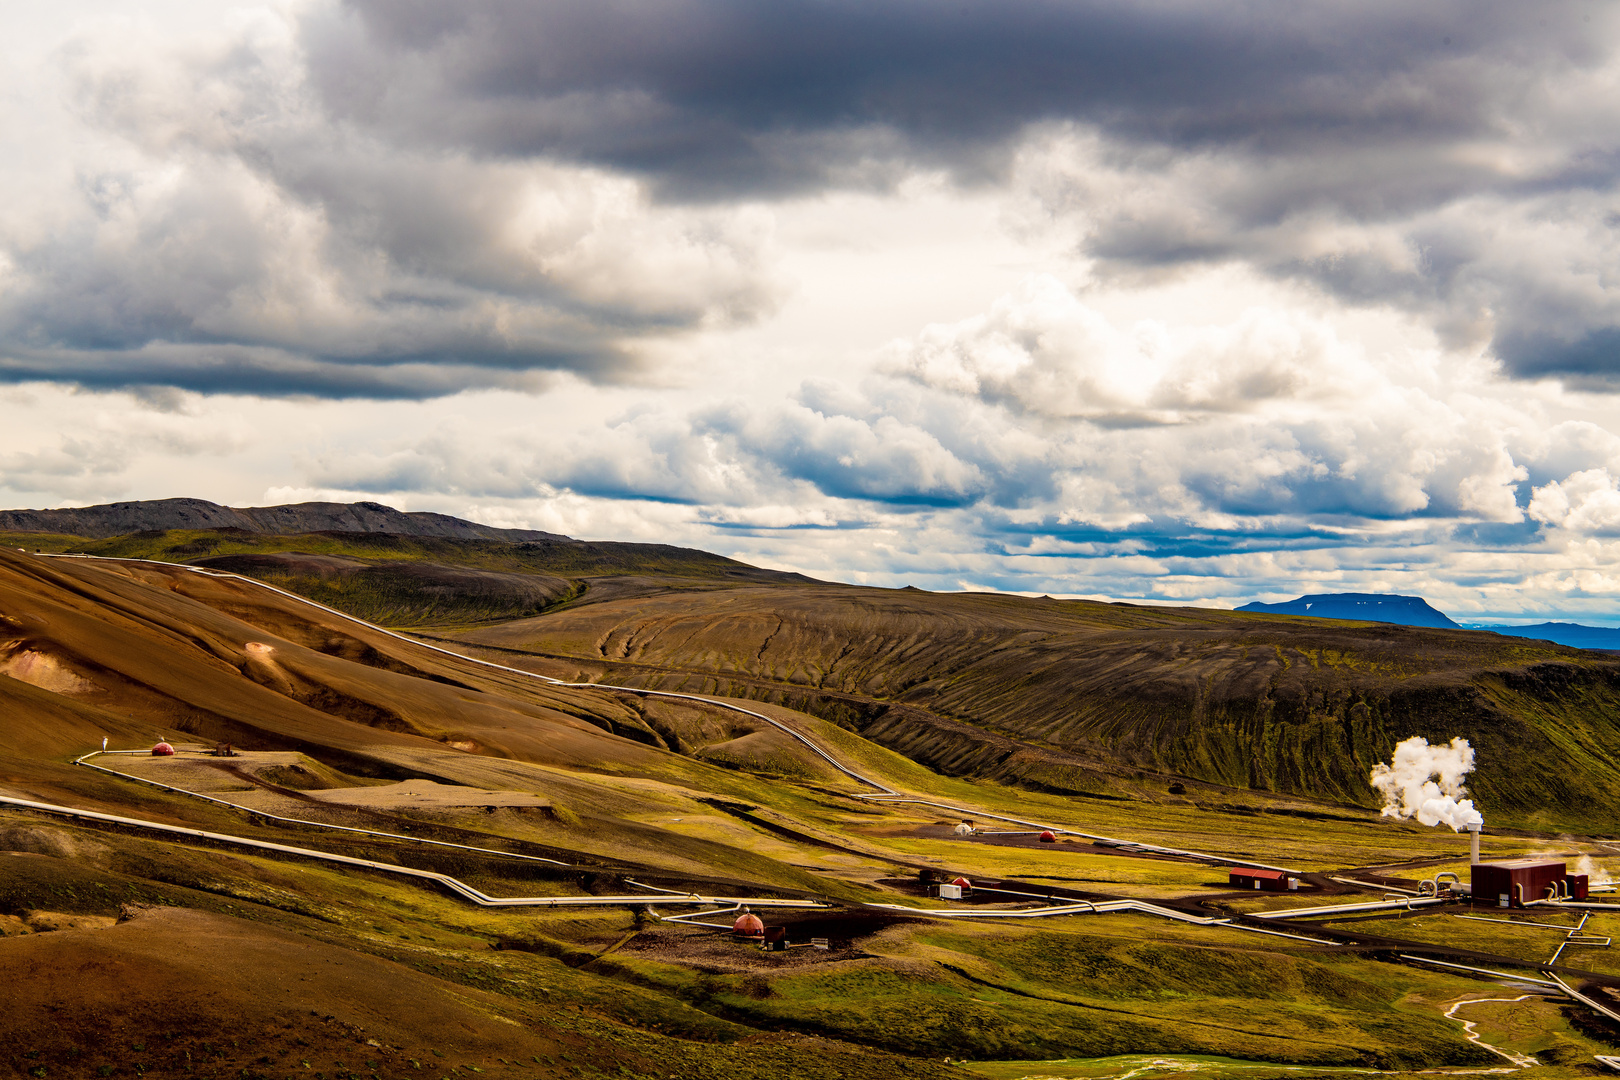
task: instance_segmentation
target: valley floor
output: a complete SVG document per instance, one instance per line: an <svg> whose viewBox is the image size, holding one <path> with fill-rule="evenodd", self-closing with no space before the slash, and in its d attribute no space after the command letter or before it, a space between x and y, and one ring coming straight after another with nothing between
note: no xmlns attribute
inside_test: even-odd
<svg viewBox="0 0 1620 1080"><path fill-rule="evenodd" d="M771 703L574 682L550 660L436 647L247 581L172 568L4 556L0 614L29 660L0 682L0 1033L0 1069L21 1076L288 1076L999 1077L1293 1076L1520 1069L1533 1057L1537 1076L1587 1075L1614 1046L1620 906L1586 912L1564 904L1477 912L1458 900L1410 907L1424 880L1468 872L1466 837L1298 798L1205 801L1075 797L938 774L830 722ZM1486 835L1486 858L1528 855L1601 863L1617 854L1606 837ZM1280 866L1302 885L1295 893L1234 891L1227 871L1247 865ZM791 946L772 953L727 932L747 901ZM120 751L170 739L179 754L97 754L103 735ZM959 876L973 884L962 899L929 894ZM1255 917L1315 906L1331 910L1293 920ZM1400 907L1335 912L1392 898Z"/></svg>

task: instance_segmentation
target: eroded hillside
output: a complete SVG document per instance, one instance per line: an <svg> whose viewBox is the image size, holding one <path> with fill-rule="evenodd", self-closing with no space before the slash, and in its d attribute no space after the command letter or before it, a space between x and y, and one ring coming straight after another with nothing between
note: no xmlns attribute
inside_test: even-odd
<svg viewBox="0 0 1620 1080"><path fill-rule="evenodd" d="M1472 987L1455 973L1392 958L1410 955L1497 966L1540 962L1545 944L1436 913L1410 927L1262 922L1262 906L1352 903L1456 866L1467 849L1449 831L1190 781L1185 799L1135 777L1102 739L1080 756L951 719L941 700L992 708L1008 698L974 689L992 675L1050 689L1070 656L1105 657L1135 633L1181 635L1135 652L1193 664L1224 647L1220 615L786 584L769 590L725 576L557 575L579 591L552 614L508 627L518 642L558 626L533 652L483 645L487 655L570 683L480 663L215 569L33 555L0 550L0 1029L13 1075L419 1076L424 1075L888 1078L959 1073L939 1058L1018 1059L1176 1053L1382 1069L1490 1064L1445 1010ZM925 735L1015 748L985 767L1067 769L1107 784L1109 799L1086 799L941 775L827 721L775 704L660 696L584 681L611 671L618 678L731 687ZM1520 1014L1518 1043L1570 1063L1607 1045L1548 1002ZM1301 886L1289 897L1234 890L1227 866L1282 866ZM1620 967L1589 951L1557 969L1586 983L1620 986ZM783 951L729 933L743 903L769 917ZM1549 837L1489 834L1483 844L1492 858L1538 851ZM299 554L315 576L355 551ZM960 897L929 887L961 875L975 884ZM1606 857L1603 842L1587 837L1567 857ZM1375 902L1391 922L1431 911ZM1028 1075L993 1062L981 1076ZM1189 627L1216 644L1186 646Z"/></svg>
<svg viewBox="0 0 1620 1080"><path fill-rule="evenodd" d="M1578 801L1584 820L1620 821L1620 800L1610 783L1620 766L1620 658L1480 632L978 594L941 594L816 585L781 589L748 586L586 602L537 618L466 632L467 641L570 658L617 681L777 700L846 723L867 737L938 769L1066 790L1100 790L1104 777L1136 768L1228 785L1373 804L1366 776L1400 738L1467 736L1480 756L1477 795L1500 811L1527 816Z"/></svg>

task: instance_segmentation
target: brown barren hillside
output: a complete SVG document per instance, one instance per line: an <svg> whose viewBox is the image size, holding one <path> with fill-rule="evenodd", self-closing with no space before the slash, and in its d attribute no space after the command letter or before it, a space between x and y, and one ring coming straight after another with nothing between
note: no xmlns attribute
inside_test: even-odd
<svg viewBox="0 0 1620 1080"><path fill-rule="evenodd" d="M826 776L824 762L777 730L699 703L656 703L608 690L554 687L531 677L474 666L246 582L166 566L38 557L0 548L0 785L9 793L53 802L82 799L85 776L61 763L110 739L115 747L177 737L210 745L221 740L251 751L298 751L360 778L422 779L496 790L543 791L558 809L550 828L598 858L626 865L661 865L689 872L754 863L759 875L799 888L812 882L802 871L739 854L706 836L675 835L655 824L619 819L660 811L679 821L706 797L749 798L750 788L737 769L755 767L777 775ZM116 810L137 803L139 792L127 788L95 794L95 807ZM593 831L607 819L615 822L613 834Z"/></svg>
<svg viewBox="0 0 1620 1080"><path fill-rule="evenodd" d="M1610 782L1620 764L1620 658L1486 633L1194 609L816 585L790 588L741 587L576 604L542 617L465 632L461 640L570 658L614 681L771 699L842 721L869 738L934 767L1062 790L1096 790L1121 768L1159 771L1221 784L1371 804L1367 775L1401 738L1467 736L1480 754L1475 790L1493 806L1523 813L1577 798L1607 821L1620 820L1620 798Z"/></svg>
<svg viewBox="0 0 1620 1080"><path fill-rule="evenodd" d="M646 755L648 746L611 735L613 718L635 723L626 707L603 694L556 692L533 680L482 679L452 669L429 654L250 585L160 567L49 560L0 550L0 667L11 679L90 710L115 705L121 716L142 718L156 729L251 745L268 740L353 755L396 756L418 748L474 749L497 756L576 764Z"/></svg>
<svg viewBox="0 0 1620 1080"><path fill-rule="evenodd" d="M1377 897L1465 854L1458 836L1358 809L1189 781L1181 796L1132 767L1193 741L1217 697L1241 705L1253 657L1302 655L1311 625L1220 614L859 589L716 575L566 574L574 599L503 632L522 647L461 645L540 672L708 687L777 700L744 712L722 699L678 699L597 684L563 685L482 664L237 577L169 564L27 554L10 549L0 563L0 1075L322 1077L635 1075L710 1080L864 1080L961 1072L941 1059L1045 1059L1176 1053L1385 1069L1489 1064L1441 1009L1472 986L1453 973L1387 963L1393 948L1497 967L1524 963L1512 934L1397 904L1415 926L1276 933L1241 921L1254 904ZM1447 691L1484 677L1546 710L1558 695L1512 689L1519 672L1564 671L1567 698L1611 669L1558 650L1462 669L1456 651L1406 649L1385 629L1345 627L1344 655L1279 664L1270 683L1280 702L1312 671ZM1022 701L1090 716L1094 731L1068 751L1015 730ZM1019 780L1020 787L936 773L793 705L810 706L972 771ZM1559 845L1569 858L1608 856L1598 837L1511 836L1494 826L1482 842L1493 859ZM1285 865L1310 897L1233 892L1228 865ZM1390 733L1389 701L1347 682L1362 697L1365 754ZM730 932L745 903L792 949L767 950ZM1580 955L1559 965L1570 978L1620 986L1604 955ZM1575 1052L1599 1046L1547 1009L1537 1017ZM1296 724L1277 705L1229 747ZM436 574L450 608L487 578ZM1550 723L1500 709L1504 731L1552 731ZM971 896L931 895L928 885L961 875L975 882ZM1137 709L1109 729L1097 722L1111 702ZM1080 780L1107 798L1075 798L1052 791ZM1425 946L1423 916L1458 929ZM1172 724L1191 686L1196 708ZM1043 842L1022 821L1058 830ZM958 834L964 816L988 828Z"/></svg>

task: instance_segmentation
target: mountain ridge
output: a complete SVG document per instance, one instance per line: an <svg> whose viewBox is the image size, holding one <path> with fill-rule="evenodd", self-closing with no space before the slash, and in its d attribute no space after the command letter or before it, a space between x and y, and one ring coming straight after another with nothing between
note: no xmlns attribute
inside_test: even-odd
<svg viewBox="0 0 1620 1080"><path fill-rule="evenodd" d="M1446 629L1463 629L1460 625L1433 607L1423 597L1394 594L1360 593L1338 593L1334 594L1308 594L1283 603L1269 604L1256 601L1236 608L1237 612L1252 612L1387 623L1399 625Z"/></svg>
<svg viewBox="0 0 1620 1080"><path fill-rule="evenodd" d="M406 536L515 541L570 540L565 535L535 530L504 529L432 512L404 512L373 502L342 503L312 502L262 507L230 507L193 497L123 502L53 510L14 509L0 512L0 532L49 533L104 539L141 532L181 529L210 529L233 528L252 533L283 534L326 532L387 533Z"/></svg>
<svg viewBox="0 0 1620 1080"><path fill-rule="evenodd" d="M1620 651L1620 629L1557 621L1523 625L1456 623L1421 597L1396 594L1362 593L1307 594L1290 601L1274 604L1252 602L1234 609L1239 612L1279 614L1341 620L1380 622L1395 625L1448 629L1480 630L1506 636L1545 641L1576 648Z"/></svg>

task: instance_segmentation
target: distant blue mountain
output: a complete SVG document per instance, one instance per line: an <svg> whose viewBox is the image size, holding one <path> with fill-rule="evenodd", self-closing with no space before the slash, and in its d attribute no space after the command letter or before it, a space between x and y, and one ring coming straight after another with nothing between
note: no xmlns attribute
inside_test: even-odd
<svg viewBox="0 0 1620 1080"><path fill-rule="evenodd" d="M1496 624L1458 624L1430 605L1422 597L1387 594L1309 594L1288 602L1273 604L1254 602L1238 607L1237 611L1298 615L1331 619L1380 622L1401 625L1440 628L1472 629L1550 642L1578 648L1620 650L1620 629L1556 622L1519 626Z"/></svg>
<svg viewBox="0 0 1620 1080"><path fill-rule="evenodd" d="M1422 597L1385 594L1342 593L1306 595L1291 601L1275 604L1253 602L1235 609L1242 612L1260 612L1334 619L1381 622L1402 625L1438 628L1461 628L1458 624L1431 606Z"/></svg>
<svg viewBox="0 0 1620 1080"><path fill-rule="evenodd" d="M1620 650L1620 629L1588 626L1580 624L1556 622L1547 622L1539 624L1517 626L1470 624L1468 628L1486 630L1507 636L1514 636L1542 640L1579 648L1592 649Z"/></svg>

